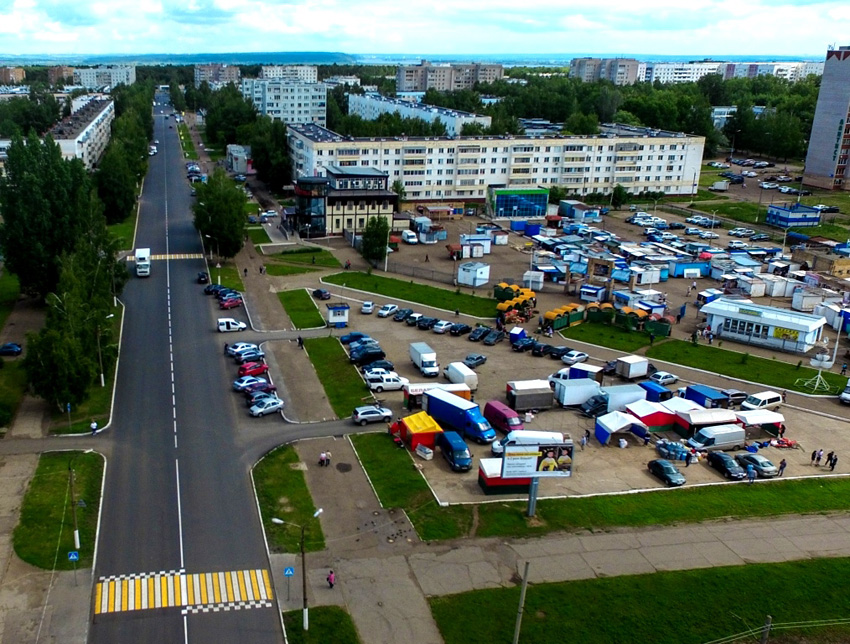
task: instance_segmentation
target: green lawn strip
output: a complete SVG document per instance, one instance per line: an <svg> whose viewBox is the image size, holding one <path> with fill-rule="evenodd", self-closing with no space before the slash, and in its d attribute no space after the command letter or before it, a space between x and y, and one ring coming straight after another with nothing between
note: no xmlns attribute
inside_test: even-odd
<svg viewBox="0 0 850 644"><path fill-rule="evenodd" d="M290 276L317 272L321 269L316 269L305 266L294 266L283 264L266 264L266 274L274 276Z"/></svg>
<svg viewBox="0 0 850 644"><path fill-rule="evenodd" d="M20 404L22 398L27 388L27 377L21 358L9 359L4 357L0 375L0 414L4 415L8 413L8 419L13 418ZM0 423L6 426L7 420L3 419Z"/></svg>
<svg viewBox="0 0 850 644"><path fill-rule="evenodd" d="M696 196L687 195L675 196L676 197L669 196L665 197L663 201L665 203L687 203L693 201L703 201L724 200L729 198L721 194L706 190L698 189ZM707 185L711 185L712 182Z"/></svg>
<svg viewBox="0 0 850 644"><path fill-rule="evenodd" d="M121 250L133 250L133 245L136 222L137 209L134 208L131 216L127 217L124 221L107 226L109 232L112 237L119 241Z"/></svg>
<svg viewBox="0 0 850 644"><path fill-rule="evenodd" d="M544 500L538 502L537 517L532 525L526 516L527 506L526 502L510 502L479 505L478 537L518 537L539 536L550 532L694 523L729 517L739 519L797 513L816 513L850 510L850 481L843 479L816 479L779 481L753 486L735 484L678 489L674 493L662 492ZM769 450L764 454L776 464L782 457L782 450ZM647 462L654 453L647 450Z"/></svg>
<svg viewBox="0 0 850 644"><path fill-rule="evenodd" d="M69 464L73 463L75 474L75 497L77 501L77 521L80 532L80 557L77 568L91 567L99 509L104 458L97 454L69 451L65 452L49 452L41 455L37 468L23 499L18 525L14 529L13 540L16 553L23 561L44 569L72 570L73 564L68 559L68 552L75 550L73 534L74 527L69 488Z"/></svg>
<svg viewBox="0 0 850 644"><path fill-rule="evenodd" d="M246 232L249 236L250 239L253 244L266 244L271 242L267 232L263 226L250 226L246 228Z"/></svg>
<svg viewBox="0 0 850 644"><path fill-rule="evenodd" d="M472 525L472 506L460 505L442 508L435 501L426 483L414 465L410 452L398 448L385 432L352 435L352 441L383 506L387 508L401 508L405 510L422 540L452 539L468 535Z"/></svg>
<svg viewBox="0 0 850 644"><path fill-rule="evenodd" d="M394 298L449 311L457 310L465 314L482 318L493 318L496 314L496 299L467 294L456 291L416 283L411 280L407 281L354 271L346 271L323 277L324 282L356 289L390 299Z"/></svg>
<svg viewBox="0 0 850 644"><path fill-rule="evenodd" d="M303 329L320 327L325 325L325 320L308 291L301 289L296 289L298 290L278 292L278 297L284 309L294 325L298 329Z"/></svg>
<svg viewBox="0 0 850 644"><path fill-rule="evenodd" d="M359 644L360 640L353 622L349 614L342 608L335 606L322 606L309 608L309 630L303 631L302 610L284 612L283 616L288 644L324 644L330 642L337 644Z"/></svg>
<svg viewBox="0 0 850 644"><path fill-rule="evenodd" d="M205 127L196 128L203 143L205 151L206 151L212 161L217 161L221 159L225 156L221 149L210 146Z"/></svg>
<svg viewBox="0 0 850 644"><path fill-rule="evenodd" d="M198 160L199 157L194 147L189 129L183 122L178 125L179 136L185 159L186 158L192 160Z"/></svg>
<svg viewBox="0 0 850 644"><path fill-rule="evenodd" d="M327 250L316 247L308 246L300 247L283 251L273 257L289 263L298 264L308 264L328 268L341 268L341 264L333 254Z"/></svg>
<svg viewBox="0 0 850 644"><path fill-rule="evenodd" d="M298 456L294 448L290 446L283 446L269 453L256 465L253 472L259 505L270 551L277 553L285 552L294 553L300 552L300 529L294 525L272 523L273 517L305 528L305 551L322 551L325 547L324 537L319 520L312 517L316 509L305 480Z"/></svg>
<svg viewBox="0 0 850 644"><path fill-rule="evenodd" d="M732 351L713 346L708 346L703 343L696 346L689 342L678 340L671 340L659 344L647 350L646 355L652 358L701 369L715 373L762 384L773 388L807 392L804 388L795 384L797 379L808 379L816 376L817 371L811 368L778 360L749 355L744 348ZM840 391L846 384L846 378L825 370L822 375L836 391Z"/></svg>
<svg viewBox="0 0 850 644"><path fill-rule="evenodd" d="M239 291L244 291L244 286L242 280L242 275L234 262L231 260L223 263L221 268L216 268L215 262L210 262L209 266L210 274L210 278L213 283L220 283L224 286Z"/></svg>
<svg viewBox="0 0 850 644"><path fill-rule="evenodd" d="M20 287L18 278L4 267L0 276L0 328L4 327L7 319L14 307L20 295ZM22 343L25 339L22 337L17 340Z"/></svg>
<svg viewBox="0 0 850 644"><path fill-rule="evenodd" d="M247 200L244 205L244 209L246 216L258 216L260 211L259 205L255 201Z"/></svg>
<svg viewBox="0 0 850 644"><path fill-rule="evenodd" d="M635 643L674 644L710 641L761 626L770 614L775 624L815 620L842 619L850 607L850 598L839 581L850 573L850 558L830 558L781 563L759 564L580 580L569 582L532 585L528 588L519 641L526 643L552 642L567 638L585 644ZM432 612L445 644L465 644L469 641L509 644L513 635L520 590L519 586L511 588L497 588L429 598ZM848 641L850 626L841 625L801 630L780 630L771 634L770 643L828 642L835 643ZM701 618L694 618L693 609L697 607L708 607ZM757 642L760 637L752 636L739 641Z"/></svg>
<svg viewBox="0 0 850 644"><path fill-rule="evenodd" d="M790 231L803 234L810 237L821 236L833 239L837 241L846 241L850 234L850 228L838 224L830 223L826 223L818 226L801 228L789 228Z"/></svg>
<svg viewBox="0 0 850 644"><path fill-rule="evenodd" d="M649 335L642 332L627 330L611 325L587 322L564 329L560 333L568 340L572 339L608 348L626 352L633 352L649 344Z"/></svg>
<svg viewBox="0 0 850 644"><path fill-rule="evenodd" d="M743 201L733 201L726 203L700 203L693 207L709 215L715 212L719 216L726 217L738 221L745 222L750 224L757 223L756 219L758 214L758 220L763 223L766 217L767 203L760 204Z"/></svg>
<svg viewBox="0 0 850 644"><path fill-rule="evenodd" d="M75 434L89 432L91 420L95 420L101 429L109 422L112 399L115 368L115 362L104 359L104 387L100 386L99 374L88 389L88 399L77 405L72 405L69 424L68 412L51 407L50 433L55 434ZM118 355L118 341L121 330L121 320L124 309L119 307L115 311L114 316L110 321L113 326L112 330L113 346L104 346L104 355Z"/></svg>
<svg viewBox="0 0 850 644"><path fill-rule="evenodd" d="M304 339L304 346L323 386L329 402L338 418L348 418L355 407L372 402L372 398L356 367L350 363L349 359L338 339L334 337Z"/></svg>

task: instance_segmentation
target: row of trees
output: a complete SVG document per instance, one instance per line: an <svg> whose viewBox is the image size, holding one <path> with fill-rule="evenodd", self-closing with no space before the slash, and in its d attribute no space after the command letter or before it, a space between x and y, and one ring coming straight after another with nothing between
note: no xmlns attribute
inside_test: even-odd
<svg viewBox="0 0 850 644"><path fill-rule="evenodd" d="M0 138L10 138L15 135L26 135L31 129L39 133L43 133L50 129L58 120L62 111L62 105L46 87L38 87L32 86L28 96L17 97L7 101L0 102Z"/></svg>
<svg viewBox="0 0 850 644"><path fill-rule="evenodd" d="M245 194L221 168L217 168L205 183L196 184L197 195L193 209L195 226L206 242L220 257L232 258L238 253L242 246L246 223L245 208L247 199Z"/></svg>

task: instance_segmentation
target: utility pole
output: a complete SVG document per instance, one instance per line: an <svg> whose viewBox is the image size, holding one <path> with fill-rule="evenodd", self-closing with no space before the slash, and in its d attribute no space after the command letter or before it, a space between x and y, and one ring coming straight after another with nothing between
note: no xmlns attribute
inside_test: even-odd
<svg viewBox="0 0 850 644"><path fill-rule="evenodd" d="M522 616L524 611L524 605L528 581L529 569L530 562L526 561L525 563L521 591L518 608L514 636L512 640L513 644L518 644L521 627Z"/></svg>

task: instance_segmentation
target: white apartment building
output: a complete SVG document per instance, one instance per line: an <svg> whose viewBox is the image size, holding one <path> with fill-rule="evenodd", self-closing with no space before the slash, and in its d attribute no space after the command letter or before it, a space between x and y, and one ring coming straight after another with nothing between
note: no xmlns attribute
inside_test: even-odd
<svg viewBox="0 0 850 644"><path fill-rule="evenodd" d="M108 86L113 87L121 84L130 85L136 82L136 71L135 66L103 66L94 68L76 68L73 73L75 85L80 85L88 89L100 89Z"/></svg>
<svg viewBox="0 0 850 644"><path fill-rule="evenodd" d="M812 61L802 62L793 62L755 62L723 63L721 69L724 79L737 78L753 78L758 76L769 75L780 77L792 82L796 82L804 79L810 75L823 76L824 64L821 60L817 62Z"/></svg>
<svg viewBox="0 0 850 644"><path fill-rule="evenodd" d="M348 94L348 101L349 114L357 115L366 120L375 120L382 114L398 112L402 118L418 118L431 123L441 121L445 126L449 136L455 136L460 134L464 125L471 123L477 123L485 127L490 127L492 120L490 116L484 116L413 102L385 97L378 94Z"/></svg>
<svg viewBox="0 0 850 644"><path fill-rule="evenodd" d="M111 131L111 125L115 117L114 101L110 100L92 100L54 126L49 133L60 147L63 157L67 159L78 158L82 161L88 171L92 171L96 167L110 139Z"/></svg>
<svg viewBox="0 0 850 644"><path fill-rule="evenodd" d="M339 85L354 86L360 87L361 83L361 79L357 76L353 75L336 75L324 79L322 82L329 86L334 87Z"/></svg>
<svg viewBox="0 0 850 644"><path fill-rule="evenodd" d="M316 66L302 65L275 65L273 66L262 66L259 78L267 80L281 80L306 83L314 83L318 82L318 70Z"/></svg>
<svg viewBox="0 0 850 644"><path fill-rule="evenodd" d="M707 75L720 73L721 63L713 62L703 63L646 63L643 80L652 83L657 81L661 83L676 83L695 82Z"/></svg>
<svg viewBox="0 0 850 644"><path fill-rule="evenodd" d="M258 112L275 120L280 120L288 124L311 123L324 127L326 123L327 86L322 83L307 83L276 80L252 79L242 79L241 90L243 97L253 103Z"/></svg>
<svg viewBox="0 0 850 644"><path fill-rule="evenodd" d="M668 194L693 195L698 184L705 138L699 136L618 125L602 126L602 134L589 136L550 135L537 137L521 136L349 138L315 125L292 125L288 128L290 155L293 166L293 178L324 175L328 167L373 168L388 173L388 182L401 181L410 200L485 199L488 186L495 185L510 187L561 187L571 195L609 193L618 184L635 194L646 191L662 191Z"/></svg>

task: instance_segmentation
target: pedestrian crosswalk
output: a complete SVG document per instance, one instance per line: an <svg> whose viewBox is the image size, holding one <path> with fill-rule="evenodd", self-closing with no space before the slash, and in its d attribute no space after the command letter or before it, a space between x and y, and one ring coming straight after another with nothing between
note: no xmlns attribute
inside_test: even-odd
<svg viewBox="0 0 850 644"><path fill-rule="evenodd" d="M95 614L99 614L160 608L183 608L183 614L237 610L273 606L273 589L268 570L263 569L252 569L235 571L191 574L179 571L103 577L98 581L95 592Z"/></svg>
<svg viewBox="0 0 850 644"><path fill-rule="evenodd" d="M200 253L178 253L174 254L157 254L151 255L151 261L172 260L195 259L203 259L204 255ZM125 259L129 262L135 262L135 255L128 255Z"/></svg>

